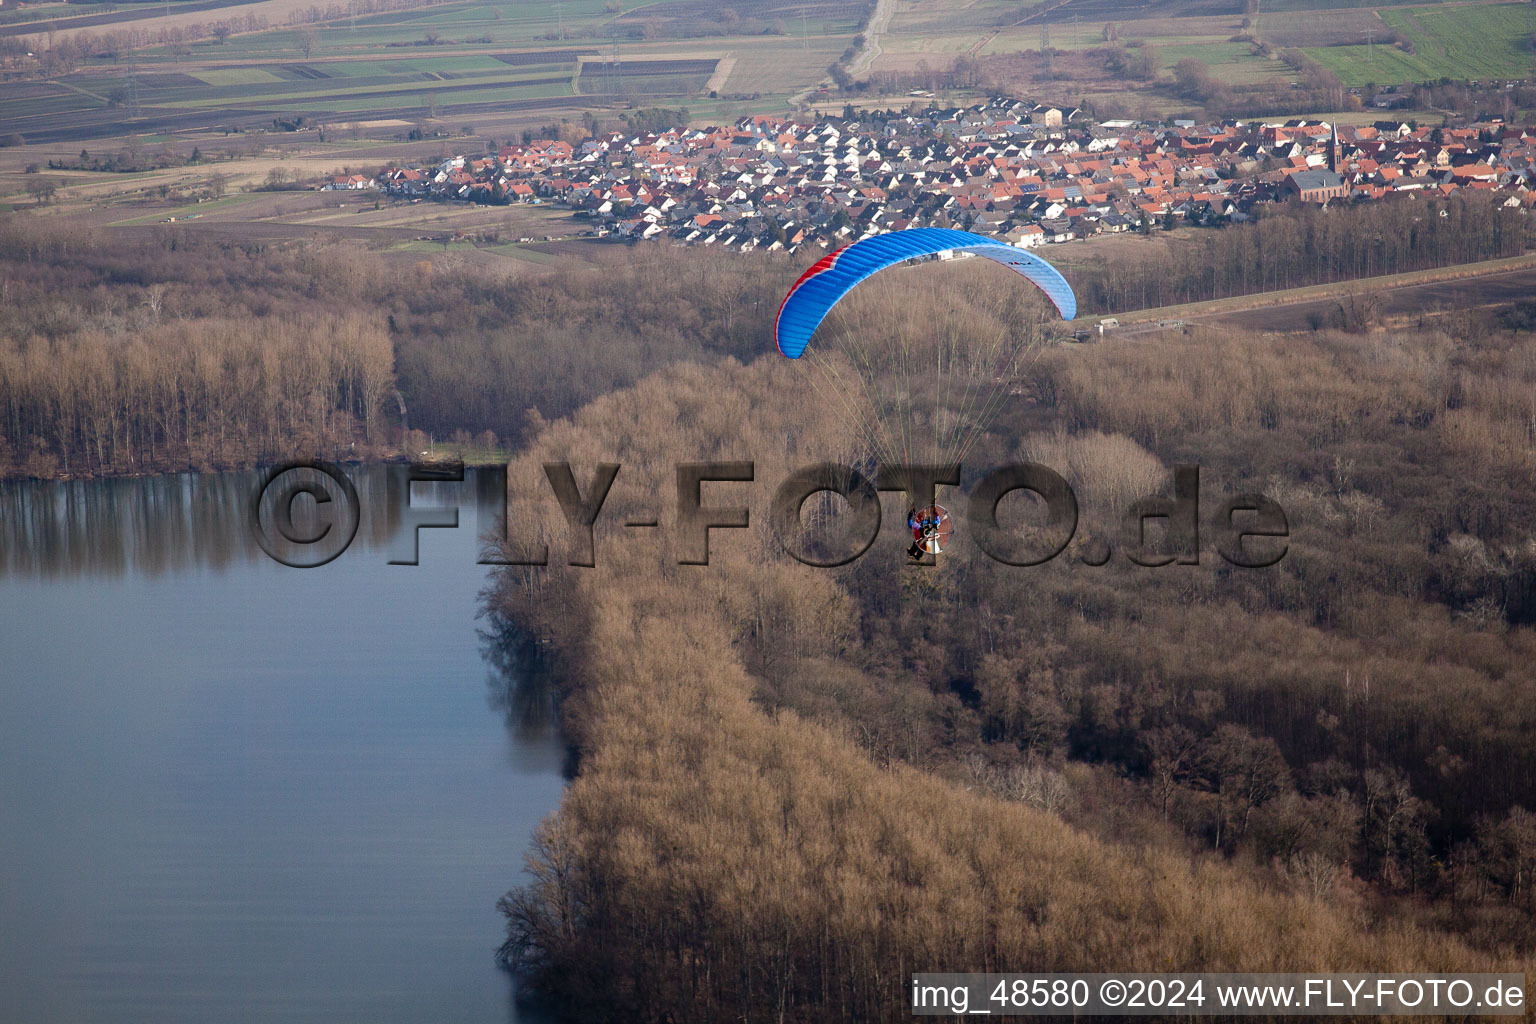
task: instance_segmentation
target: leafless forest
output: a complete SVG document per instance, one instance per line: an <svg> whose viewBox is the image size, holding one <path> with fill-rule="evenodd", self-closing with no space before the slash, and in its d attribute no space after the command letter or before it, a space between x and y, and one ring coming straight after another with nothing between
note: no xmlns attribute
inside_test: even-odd
<svg viewBox="0 0 1536 1024"><path fill-rule="evenodd" d="M516 444L541 417L556 418L673 360L757 355L780 293L796 273L788 261L708 260L662 250L633 261L620 251L595 265L522 280L472 268L446 272L424 259L393 261L340 244L280 245L231 241L164 228L136 237L14 219L0 225L0 475L77 476L238 467L301 454L360 458L400 451L402 427L440 439L481 434Z"/></svg>
<svg viewBox="0 0 1536 1024"><path fill-rule="evenodd" d="M512 497L520 523L543 518L555 568L507 570L492 604L509 629L550 637L581 772L533 852L534 884L508 894L506 959L581 1019L905 1020L903 980L913 970L1211 970L1532 968L1536 758L1531 752L1536 550L1532 545L1536 366L1527 337L1461 314L1429 331L1263 337L1199 331L1043 352L973 463L1039 458L1071 478L1084 508L1080 536L1122 544L1116 513L1138 494L1169 491L1172 465L1199 463L1206 510L1223 494L1260 489L1281 503L1292 525L1288 555L1270 570L1233 569L1205 548L1198 566L1087 565L1074 548L1044 567L1004 567L961 540L930 569L906 567L894 526L859 562L831 572L792 563L764 527L771 488L797 465L855 457L835 414L782 359L664 372L545 427L513 469ZM624 463L603 516L612 523L670 500L673 460L755 458L757 483L716 485L708 504L750 503L756 530L715 532L709 567L678 566L676 549L599 526L596 569L564 568L558 516L543 501L543 461ZM941 316L942 294L913 289L921 315Z"/></svg>
<svg viewBox="0 0 1536 1024"><path fill-rule="evenodd" d="M342 245L239 242L162 226L132 236L12 218L0 222L0 355L0 474L82 476L247 466L296 453L361 458L399 450L402 430L520 443L533 427L672 362L731 356L746 362L771 349L771 320L780 295L800 269L786 258L717 256L653 247L636 256L620 250L601 254L596 266L510 279L473 266L442 269L429 260L389 259ZM1198 232L1171 244L1159 258L1090 265L1070 272L1084 311L1115 312L1518 255L1527 246L1525 219L1478 194L1326 211L1282 208L1254 223ZM1345 311L1344 326L1362 328L1370 318Z"/></svg>
<svg viewBox="0 0 1536 1024"><path fill-rule="evenodd" d="M400 430L492 435L523 450L510 474L514 515L545 524L553 565L505 570L487 604L505 635L546 637L579 773L533 851L534 884L507 894L505 961L577 1019L905 1020L904 979L913 970L1533 970L1536 905L1536 676L1536 360L1526 319L1473 310L1427 318L1423 328L1269 336L1195 329L1042 349L1011 384L1008 404L968 458L967 487L985 467L1032 458L1068 476L1083 506L1078 545L1043 567L1010 568L981 556L964 532L932 568L905 567L895 524L863 558L839 570L812 570L785 557L765 524L772 488L795 467L862 457L838 410L771 348L772 313L798 268L786 261L660 249L618 250L601 265L514 279L332 247L234 244L163 228L132 246L76 229L0 223L0 468L10 475L83 475L248 464L291 454L398 451ZM1305 283L1293 247L1311 245L1339 277L1504 253L1497 211L1462 207L1432 221L1263 224L1201 237L1228 276L1251 251L1249 286ZM1203 511L1236 491L1263 491L1284 507L1292 531L1286 558L1269 570L1234 569L1203 546L1199 565L1086 564L1093 541L1123 551L1119 517L1137 496L1169 490L1174 465L1200 465ZM679 566L671 516L675 461L753 459L756 482L708 486L706 504L751 504L754 529L713 533L710 566ZM540 464L569 459L583 487L593 464L623 463L598 529L598 568L570 569ZM884 287L843 315L867 329L892 316L950 322L971 290L913 282L897 307ZM1080 275L1090 301L1121 304L1132 286ZM1366 229L1438 242L1420 263ZM612 524L661 512L657 543ZM1445 221L1488 227L1470 241L1440 234Z"/></svg>
<svg viewBox="0 0 1536 1024"><path fill-rule="evenodd" d="M1119 263L1080 273L1073 280L1083 308L1097 313L1150 308L1266 291L1408 272L1519 255L1531 244L1530 218L1487 195L1472 193L1428 200L1400 199L1390 202L1324 209L1306 206L1279 208L1252 222L1201 232L1173 249L1168 260Z"/></svg>

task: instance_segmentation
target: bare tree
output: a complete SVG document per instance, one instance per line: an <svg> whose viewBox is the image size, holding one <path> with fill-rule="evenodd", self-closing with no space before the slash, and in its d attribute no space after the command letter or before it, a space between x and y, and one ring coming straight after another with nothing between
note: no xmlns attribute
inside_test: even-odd
<svg viewBox="0 0 1536 1024"><path fill-rule="evenodd" d="M145 290L144 305L149 312L153 323L158 324L160 320L163 308L163 302L166 290L166 285L157 283Z"/></svg>
<svg viewBox="0 0 1536 1024"><path fill-rule="evenodd" d="M1163 818L1167 820L1170 801L1180 782L1188 773L1193 763L1198 742L1192 731L1176 725L1149 731L1144 741L1150 760L1150 771Z"/></svg>

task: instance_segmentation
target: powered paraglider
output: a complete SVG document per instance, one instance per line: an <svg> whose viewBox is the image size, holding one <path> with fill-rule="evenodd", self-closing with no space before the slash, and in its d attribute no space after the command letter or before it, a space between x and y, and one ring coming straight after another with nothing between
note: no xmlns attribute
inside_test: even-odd
<svg viewBox="0 0 1536 1024"><path fill-rule="evenodd" d="M959 230L919 228L872 236L827 255L805 272L784 298L775 323L775 340L782 355L811 364L811 385L846 411L853 434L879 461L957 465L995 417L1018 372L1021 356L1039 341L1038 313L1030 308L1032 292L998 287L996 275L969 275L957 280L942 276L944 300L914 315L910 295L934 284L896 274L891 290L882 294L878 317L833 314L840 300L879 271L914 262L929 269L941 260L978 256L1010 269L1042 292L1063 319L1076 317L1076 299L1067 281L1044 259L995 239Z"/></svg>

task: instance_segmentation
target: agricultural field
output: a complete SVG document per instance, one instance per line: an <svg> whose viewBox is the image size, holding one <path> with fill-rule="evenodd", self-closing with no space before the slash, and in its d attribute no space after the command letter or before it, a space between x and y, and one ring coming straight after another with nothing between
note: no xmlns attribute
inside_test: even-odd
<svg viewBox="0 0 1536 1024"><path fill-rule="evenodd" d="M1045 10L1031 10L1034 20L1058 22L1074 19L1102 22L1124 18L1131 13L1140 18L1186 18L1206 16L1241 16L1247 12L1248 0L1152 0L1137 5L1128 13L1124 0L1067 0L1057 3L1047 1ZM1337 9L1374 8L1398 6L1421 6L1438 2L1457 3L1465 0L1263 0L1255 6L1262 13L1330 11Z"/></svg>
<svg viewBox="0 0 1536 1024"><path fill-rule="evenodd" d="M1047 21L1020 14L1020 5L992 1L938 0L934 3L899 0L890 31L882 40L883 53L875 70L913 71L921 62L942 67L959 55L986 58L1039 50L1047 35L1052 49L1072 54L1104 48L1106 20L1073 19ZM1155 47L1165 67L1189 55L1208 62L1213 76L1233 84L1253 84L1283 78L1286 70L1279 62L1254 56L1249 45L1230 41L1242 30L1240 13L1218 16L1110 18L1121 42L1140 41ZM1100 75L1090 66L1069 60L1073 85L1091 87Z"/></svg>
<svg viewBox="0 0 1536 1024"><path fill-rule="evenodd" d="M632 6L612 22L613 27L622 30L641 30L641 36L675 35L682 38L703 37L727 34L833 34L855 25L868 6L860 0L696 0L662 0Z"/></svg>
<svg viewBox="0 0 1536 1024"><path fill-rule="evenodd" d="M1333 9L1372 9L1400 7L1432 6L1441 3L1448 4L1460 4L1467 0L1263 0L1261 8L1264 13L1330 11L1329 18Z"/></svg>
<svg viewBox="0 0 1536 1024"><path fill-rule="evenodd" d="M1267 13L1258 19L1257 31L1264 40L1277 47L1296 48L1381 45L1387 43L1392 31L1373 8L1331 12L1324 19L1312 13Z"/></svg>
<svg viewBox="0 0 1536 1024"><path fill-rule="evenodd" d="M1423 82L1444 78L1526 78L1536 70L1536 55L1531 46L1532 33L1536 31L1536 5L1524 4L1450 5L1442 8L1398 8L1377 12L1388 31L1401 33L1415 48L1411 54L1390 45L1318 46L1305 49L1310 56L1339 75L1346 85Z"/></svg>
<svg viewBox="0 0 1536 1024"><path fill-rule="evenodd" d="M580 116L583 110L654 104L700 106L728 116L784 107L784 100L824 79L827 67L849 46L867 5L856 0L821 0L792 8L775 0L745 0L702 8L697 0L663 0L614 11L607 0L464 0L346 17L335 4L331 21L298 25L277 23L263 31L235 32L221 42L206 38L88 59L76 69L51 79L12 75L0 81L0 133L48 143L97 140L153 132L245 131L303 119L318 124L390 121L412 125L452 119L447 131L490 125L503 132ZM188 6L152 4L132 28L158 34L158 23L178 24ZM261 0L238 7L243 13L292 0ZM278 14L309 19L308 7Z"/></svg>
<svg viewBox="0 0 1536 1024"><path fill-rule="evenodd" d="M1278 60L1255 55L1250 44L1241 42L1180 40L1156 45L1156 51L1164 67L1171 68L1184 58L1193 58L1205 62L1212 78L1230 85L1249 85L1286 81L1290 74L1289 69Z"/></svg>
<svg viewBox="0 0 1536 1024"><path fill-rule="evenodd" d="M1021 4L1007 0L899 0L883 47L901 65L900 54L997 53L1039 48L1042 28L1046 27L1053 48L1071 50L1101 45L1104 25L1115 24L1121 40L1144 39L1159 46L1224 41L1242 30L1245 3L1222 0L1170 0L1128 8L1117 0L1069 0L1063 3ZM1501 40L1516 39L1521 22L1509 12L1530 9L1528 4L1435 3L1431 0L1360 0L1264 0L1253 19L1263 38L1284 46L1335 46L1384 40L1393 30L1422 17L1430 26L1420 32L1429 43L1453 41L1453 54L1476 49L1481 33L1493 32ZM1502 15L1483 12L1483 7L1509 7Z"/></svg>
<svg viewBox="0 0 1536 1024"><path fill-rule="evenodd" d="M1150 47L1164 80L1177 61L1191 57L1206 63L1211 78L1239 90L1280 86L1300 80L1294 71L1245 40L1250 35L1276 48L1299 48L1350 86L1401 84L1441 79L1525 78L1536 72L1532 40L1536 27L1536 5L1519 3L1350 2L1346 0L1265 0L1250 14L1251 4L1218 0L1155 0L1128 10L1123 3L1091 0L1022 4L998 0L896 0L895 13L874 70L901 73L946 69L960 56L980 59L987 80L1069 99L1095 101L1128 115L1187 109L1187 104L1153 81L1134 81L1106 69L1110 33L1121 46ZM1038 54L1046 44L1056 53L1051 67L1045 67ZM1410 54L1392 44L1401 37L1415 51Z"/></svg>
<svg viewBox="0 0 1536 1024"><path fill-rule="evenodd" d="M65 3L37 3L24 8L11 6L0 9L0 26L12 26L77 15L81 13L79 8Z"/></svg>
<svg viewBox="0 0 1536 1024"><path fill-rule="evenodd" d="M631 61L626 65L622 60L587 61L581 64L576 82L579 92L616 95L631 93L642 95L688 95L700 91L714 73L718 61L710 59L697 60L661 60Z"/></svg>
<svg viewBox="0 0 1536 1024"><path fill-rule="evenodd" d="M297 114L338 118L390 117L417 120L455 112L468 105L491 102L520 103L573 95L578 64L508 65L489 55L446 57L432 62L412 53L412 58L299 62L261 66L201 66L189 63L184 71L157 73L146 68L102 67L79 72L50 85L0 83L0 133L17 132L32 140L90 139L120 135L132 128L135 102L143 126L181 131L236 126L248 128ZM440 70L423 70L435 64Z"/></svg>

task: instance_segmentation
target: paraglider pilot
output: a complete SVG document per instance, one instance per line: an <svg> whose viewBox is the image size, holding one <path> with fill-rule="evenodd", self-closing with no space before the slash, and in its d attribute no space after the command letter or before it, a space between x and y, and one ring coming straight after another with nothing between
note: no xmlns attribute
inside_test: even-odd
<svg viewBox="0 0 1536 1024"><path fill-rule="evenodd" d="M907 552L910 558L920 560L926 552L925 542L938 531L939 521L938 516L925 510L926 514L920 517L915 506L909 508L907 523L913 534L914 540Z"/></svg>

